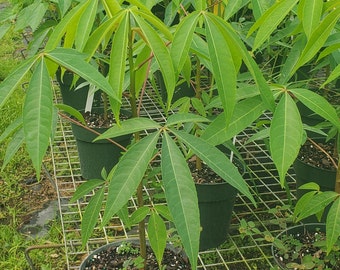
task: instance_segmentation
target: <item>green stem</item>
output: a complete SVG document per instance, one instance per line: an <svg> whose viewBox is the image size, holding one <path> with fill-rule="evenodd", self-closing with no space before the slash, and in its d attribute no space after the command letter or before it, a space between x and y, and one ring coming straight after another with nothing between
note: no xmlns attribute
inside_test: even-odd
<svg viewBox="0 0 340 270"><path fill-rule="evenodd" d="M132 117L138 117L137 106L136 96L135 81L135 72L133 54L133 39L134 39L131 27L131 23L129 26L129 34L128 47L129 45L128 54L128 58L130 70L130 102ZM146 256L146 243L145 226L145 222L143 219L139 224L139 229L140 251L140 255L144 260L144 268L145 270ZM143 196L143 186L142 182L138 185L137 192L137 199L138 209L144 205ZM140 140L140 135L138 132L134 134L135 136L135 141Z"/></svg>

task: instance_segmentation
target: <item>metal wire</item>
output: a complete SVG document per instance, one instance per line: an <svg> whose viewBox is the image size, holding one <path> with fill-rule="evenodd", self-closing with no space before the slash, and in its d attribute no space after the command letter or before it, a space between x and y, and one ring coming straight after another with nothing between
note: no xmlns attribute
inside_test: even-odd
<svg viewBox="0 0 340 270"><path fill-rule="evenodd" d="M238 195L234 209L230 233L226 242L217 249L200 252L198 260L198 269L220 270L225 269L237 270L242 269L270 269L272 262L269 243L264 243L253 237L242 239L238 232L239 221L244 218L249 221L254 221L261 230L268 230L275 235L280 231L280 227L270 222L276 216L268 217L268 210L278 205L282 206L289 202L289 197L294 199L295 185L294 174L291 169L287 175L287 184L292 189L288 193L281 188L275 167L263 142L253 142L245 145L245 141L253 134L253 129L249 128L237 136L234 141L248 167L248 172L245 176L253 193L257 193L258 204L256 209L245 196ZM80 174L76 145L69 123L59 119L58 127L54 142L51 148L53 171L53 177L56 183L60 216L62 227L67 269L77 269L85 255L97 248L99 243L107 243L114 240L137 236L137 228L127 229L118 217L113 218L109 224L102 228L96 227L93 237L89 241L84 249L81 246L80 225L83 211L88 202L89 196L83 200L73 203L69 202L75 190L83 181ZM142 105L141 115L151 118L162 123L166 121L163 112L146 92ZM152 196L157 191L150 185L146 185L144 189L146 196ZM129 208L137 208L135 199L131 198ZM264 114L263 119L270 119L270 114ZM99 216L99 223L103 217Z"/></svg>

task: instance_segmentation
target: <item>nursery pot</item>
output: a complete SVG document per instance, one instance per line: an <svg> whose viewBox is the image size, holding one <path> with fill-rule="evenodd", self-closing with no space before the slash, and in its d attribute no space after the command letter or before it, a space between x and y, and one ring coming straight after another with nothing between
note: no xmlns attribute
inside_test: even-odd
<svg viewBox="0 0 340 270"><path fill-rule="evenodd" d="M94 142L93 141L98 135L88 130L83 127L76 124L72 123L72 129L74 136L76 140L80 164L81 175L85 179L93 179L97 178L101 179L101 173L103 168L105 168L106 172L111 172L110 171L117 163L122 154L122 148L115 144L105 139ZM131 135L130 134L121 136L117 137L111 139L125 148L131 141ZM108 130L110 128L91 128L101 134ZM130 113L126 112L128 114Z"/></svg>
<svg viewBox="0 0 340 270"><path fill-rule="evenodd" d="M200 251L218 247L221 244L226 241L232 216L234 204L237 194L237 190L226 182L218 183L213 184L209 183L205 184L195 184L197 193L200 216L201 231L200 236Z"/></svg>
<svg viewBox="0 0 340 270"><path fill-rule="evenodd" d="M74 74L66 70L62 79L61 76L61 72L59 68L56 74L56 78L58 82L60 89L61 94L63 103L72 107L78 110L84 110L85 108L89 90L89 85L84 86L79 89L75 88L86 81L80 77L75 84L73 84ZM100 93L98 90L95 94L94 100L98 103L100 102Z"/></svg>
<svg viewBox="0 0 340 270"><path fill-rule="evenodd" d="M96 260L99 261L97 257L105 256L105 255L110 257L111 261L115 260L114 259L114 255L113 253L111 257L110 255L110 250L116 250L117 248L118 247L124 243L130 243L135 247L139 247L139 240L137 239L125 239L127 240L123 240L115 242L110 243L100 247L94 251L84 259L79 268L80 270L95 269L116 269L109 265L100 265L104 267L105 268L91 268L88 266L91 261L97 263ZM177 249L171 245L167 244L166 249L170 251L174 254L172 254L173 258L180 262L182 264L177 268L180 269L191 269L190 266L189 262L187 257L183 251ZM147 247L150 248L150 246L148 242L147 243Z"/></svg>
<svg viewBox="0 0 340 270"><path fill-rule="evenodd" d="M301 239L300 238L301 235L305 235L307 233L311 234L315 234L318 231L325 233L326 229L326 227L325 223L306 223L308 224L303 224L291 227L288 228L276 236L276 239L283 239L284 235L298 236L297 239ZM290 262L283 263L283 261L282 257L278 252L278 248L273 244L272 243L271 250L275 263L280 269L284 270L293 269L291 268L287 268L285 265Z"/></svg>

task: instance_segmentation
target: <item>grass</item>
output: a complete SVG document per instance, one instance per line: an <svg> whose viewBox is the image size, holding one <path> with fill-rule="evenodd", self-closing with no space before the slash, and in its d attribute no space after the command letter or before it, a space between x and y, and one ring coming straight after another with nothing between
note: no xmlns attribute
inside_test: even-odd
<svg viewBox="0 0 340 270"><path fill-rule="evenodd" d="M53 243L62 243L62 236L60 223L58 220L54 220L49 223L49 232L45 237L37 239L30 237L19 232L21 226L27 217L28 207L23 199L24 195L28 193L27 187L22 180L34 177L35 173L28 155L24 148L20 148L17 153L7 166L0 173L0 184L1 188L0 199L0 269L16 269L21 270L30 269L25 257L25 249L31 246L42 246ZM0 59L1 63L0 76L0 82L6 78L6 77L21 60L22 62L21 51L24 47L22 36L16 33L8 33L0 42ZM60 249L56 249L36 248L29 253L35 265L36 269L63 269L65 263L64 252ZM21 113L24 95L23 88L19 87L5 105L0 111L0 134L4 131L7 126ZM5 155L6 147L10 140L1 141L0 154L0 167L2 166ZM0 4L8 1L0 0ZM29 77L24 80L28 81Z"/></svg>

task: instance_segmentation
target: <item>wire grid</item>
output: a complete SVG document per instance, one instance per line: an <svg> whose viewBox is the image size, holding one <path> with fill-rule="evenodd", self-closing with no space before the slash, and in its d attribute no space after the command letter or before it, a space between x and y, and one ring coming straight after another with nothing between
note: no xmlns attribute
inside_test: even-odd
<svg viewBox="0 0 340 270"><path fill-rule="evenodd" d="M268 269L272 268L271 244L250 236L242 239L238 231L240 220L253 221L261 231L269 230L274 236L282 230L279 225L271 222L276 216L268 213L268 210L288 203L290 199L294 200L295 186L294 173L291 169L287 175L287 182L291 192L287 193L280 185L277 172L264 143L255 142L247 144L245 142L255 130L249 128L237 136L235 143L248 167L248 171L244 176L253 192L257 193L258 202L256 208L243 195L238 195L235 203L229 235L225 243L218 248L200 252L198 260L198 269L228 269L232 270L253 269ZM69 123L60 119L54 142L51 148L55 182L57 187L59 207L66 254L67 269L78 269L81 262L89 253L102 245L116 240L137 237L137 226L127 229L118 217L114 217L107 226L102 228L96 227L94 233L88 242L85 248L82 248L80 231L81 215L92 194L79 201L70 204L70 199L78 186L84 182L80 174L79 160L75 140ZM141 115L148 117L160 122L166 121L163 112L146 92L142 100ZM156 196L162 194L154 180L150 180L145 183L144 192L149 204L158 203L165 203L161 196ZM130 199L129 208L136 208L137 203L134 197ZM264 114L263 119L270 119L270 115ZM102 211L98 222L102 220Z"/></svg>

